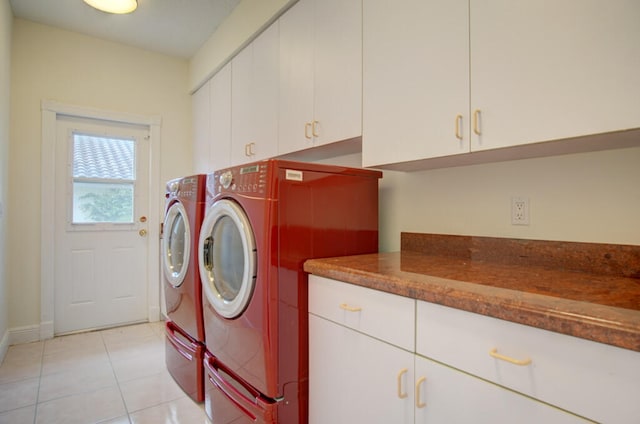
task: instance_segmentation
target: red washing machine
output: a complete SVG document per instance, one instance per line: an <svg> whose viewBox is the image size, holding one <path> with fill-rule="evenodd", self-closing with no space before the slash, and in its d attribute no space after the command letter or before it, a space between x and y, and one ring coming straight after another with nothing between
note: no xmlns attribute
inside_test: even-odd
<svg viewBox="0 0 640 424"><path fill-rule="evenodd" d="M205 364L205 409L215 424L260 423L300 424L308 422L308 339L307 276L302 269L305 259L378 252L378 181L382 174L377 171L277 160L269 160L215 172L207 177L207 211L201 230L198 253L204 296L203 306L206 341Z"/></svg>
<svg viewBox="0 0 640 424"><path fill-rule="evenodd" d="M175 380L188 395L197 402L204 401L204 369L203 365L205 336L202 309L202 294L197 251L201 223L204 217L206 184L206 175L194 175L167 182L165 216L163 227L162 256L165 301L168 318L166 325L166 362L168 370Z"/></svg>

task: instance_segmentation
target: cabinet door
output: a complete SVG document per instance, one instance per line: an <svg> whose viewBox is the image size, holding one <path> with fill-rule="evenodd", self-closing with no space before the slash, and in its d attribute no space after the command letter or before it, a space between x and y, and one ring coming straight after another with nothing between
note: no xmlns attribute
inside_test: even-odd
<svg viewBox="0 0 640 424"><path fill-rule="evenodd" d="M383 424L413 423L414 416L413 375L413 354L372 338L363 334L310 314L309 319L309 424L350 424L354 423Z"/></svg>
<svg viewBox="0 0 640 424"><path fill-rule="evenodd" d="M210 80L210 103L211 107L209 120L210 124L210 136L206 139L209 146L209 166L201 172L210 173L216 170L228 167L230 165L231 145L231 65L227 64Z"/></svg>
<svg viewBox="0 0 640 424"><path fill-rule="evenodd" d="M420 354L516 391L600 422L613 423L628 423L640 415L640 406L636 400L640 398L640 353L586 340L423 301L418 301L416 319L416 352Z"/></svg>
<svg viewBox="0 0 640 424"><path fill-rule="evenodd" d="M575 0L551 1L529 0L515 2L507 0L471 0L471 109L480 111L481 136L472 136L472 150L482 150L640 127L640 2L624 0L601 1L593 0Z"/></svg>
<svg viewBox="0 0 640 424"><path fill-rule="evenodd" d="M211 152L210 127L211 121L210 88L211 81L209 81L199 89L192 95L193 127L193 167L195 173L208 173L210 164L209 161Z"/></svg>
<svg viewBox="0 0 640 424"><path fill-rule="evenodd" d="M406 0L390 2L386 0L368 0L363 3L363 163L365 167L469 152L469 14L467 0Z"/></svg>
<svg viewBox="0 0 640 424"><path fill-rule="evenodd" d="M193 124L193 161L195 173L210 173L217 169L229 166L230 162L231 136L231 65L224 67L196 92L192 96Z"/></svg>
<svg viewBox="0 0 640 424"><path fill-rule="evenodd" d="M341 325L412 352L415 350L415 317L416 301L409 298L343 282L315 275L309 275L308 308L309 312Z"/></svg>
<svg viewBox="0 0 640 424"><path fill-rule="evenodd" d="M275 156L277 152L278 122L277 114L278 110L278 25L276 22L256 38L251 44L245 47L232 61L232 164L236 165L247 162L260 160Z"/></svg>
<svg viewBox="0 0 640 424"><path fill-rule="evenodd" d="M280 81L278 154L284 154L312 147L311 130L309 124L313 118L313 15L314 0L300 0L285 13L279 20L280 30Z"/></svg>
<svg viewBox="0 0 640 424"><path fill-rule="evenodd" d="M316 0L314 12L314 108L313 112L314 146L362 136L362 0Z"/></svg>
<svg viewBox="0 0 640 424"><path fill-rule="evenodd" d="M459 371L421 357L416 357L415 373L416 383L416 409L415 424L444 423L452 424L459 423L490 424L510 422L524 424L552 423L556 424L583 423L590 422L576 416Z"/></svg>

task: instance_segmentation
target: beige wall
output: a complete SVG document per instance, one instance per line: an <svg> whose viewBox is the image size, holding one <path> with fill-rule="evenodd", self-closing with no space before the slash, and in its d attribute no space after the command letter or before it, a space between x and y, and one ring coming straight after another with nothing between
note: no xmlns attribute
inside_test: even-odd
<svg viewBox="0 0 640 424"><path fill-rule="evenodd" d="M387 251L400 250L400 231L518 238L640 245L640 147L632 148L442 169L411 173L385 172L381 187L381 249ZM511 196L524 196L530 199L530 226L511 226Z"/></svg>
<svg viewBox="0 0 640 424"><path fill-rule="evenodd" d="M7 223L8 173L9 130L10 114L10 68L11 36L13 16L9 4L9 0L0 0L0 362L1 362L8 343L9 314L8 309L8 281L6 265L7 261L6 257L7 253L6 245Z"/></svg>
<svg viewBox="0 0 640 424"><path fill-rule="evenodd" d="M398 251L400 247L400 232L412 232L499 237L640 245L640 147L623 149L439 169L408 173L385 171L380 184L380 251ZM511 196L529 197L530 203L530 226L511 226ZM361 155L350 155L321 161L346 166L361 166Z"/></svg>
<svg viewBox="0 0 640 424"><path fill-rule="evenodd" d="M71 105L141 115L158 115L162 118L160 147L154 149L161 157L160 181L156 190L164 190L164 181L188 173L191 168L191 104L188 92L188 61L154 53L22 20L16 18L13 29L11 82L12 94L11 106L12 120L10 146L10 183L8 207L10 226L8 240L11 248L8 253L9 269L9 297L11 301L9 324L11 329L40 325L40 194L41 108L41 101L45 99Z"/></svg>

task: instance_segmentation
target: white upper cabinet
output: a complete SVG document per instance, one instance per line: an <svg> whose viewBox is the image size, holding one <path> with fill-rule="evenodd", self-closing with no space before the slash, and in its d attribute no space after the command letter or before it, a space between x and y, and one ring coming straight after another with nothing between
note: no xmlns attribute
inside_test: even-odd
<svg viewBox="0 0 640 424"><path fill-rule="evenodd" d="M363 3L363 165L368 166L391 164L605 133L640 128L640 2L624 0L602 1L564 0L555 2L535 0L514 1L502 0L402 0L391 3L383 0L368 0ZM553 154L554 150L541 146L540 154ZM614 143L614 137L607 137L604 143Z"/></svg>
<svg viewBox="0 0 640 424"><path fill-rule="evenodd" d="M230 166L231 142L231 64L227 64L211 79L210 94L210 98L211 110L210 114L211 128L211 135L210 146L211 144L210 161L211 165L206 172L211 173L216 170Z"/></svg>
<svg viewBox="0 0 640 424"><path fill-rule="evenodd" d="M278 131L278 80L279 76L278 67L279 60L278 55L278 22L269 27L235 57L232 62L232 98L231 102L232 142L231 161L233 165L265 159L277 155Z"/></svg>
<svg viewBox="0 0 640 424"><path fill-rule="evenodd" d="M193 163L194 173L206 173L210 165L210 156L211 152L210 139L211 130L210 129L210 112L211 108L210 101L210 87L211 81L208 82L191 95L193 116L192 120L193 128Z"/></svg>
<svg viewBox="0 0 640 424"><path fill-rule="evenodd" d="M468 0L407 0L390 2L386 0L366 0L363 5L363 165L368 166L409 161L417 159L450 155L469 151L469 41Z"/></svg>
<svg viewBox="0 0 640 424"><path fill-rule="evenodd" d="M210 173L217 169L229 166L230 160L231 126L231 65L227 64L210 80L192 95L193 125L193 155L194 173Z"/></svg>
<svg viewBox="0 0 640 424"><path fill-rule="evenodd" d="M604 2L595 0L529 1L489 0L477 1L471 0L471 111L479 110L480 135L473 134L471 150L482 150L621 130L640 127L640 1L616 0Z"/></svg>
<svg viewBox="0 0 640 424"><path fill-rule="evenodd" d="M279 110L279 154L284 154L320 145L361 136L362 108L362 13L361 2L357 0L300 0L280 18L280 87Z"/></svg>

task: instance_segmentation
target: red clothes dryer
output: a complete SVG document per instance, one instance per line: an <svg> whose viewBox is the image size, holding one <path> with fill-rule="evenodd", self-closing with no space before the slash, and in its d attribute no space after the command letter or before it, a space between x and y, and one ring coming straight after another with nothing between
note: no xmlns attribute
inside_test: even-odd
<svg viewBox="0 0 640 424"><path fill-rule="evenodd" d="M165 301L168 318L166 325L166 363L169 372L186 393L197 402L204 401L204 369L203 365L205 336L202 309L202 294L197 251L200 227L204 216L206 175L194 175L167 182L165 216L163 227L162 256Z"/></svg>
<svg viewBox="0 0 640 424"><path fill-rule="evenodd" d="M238 423L306 423L308 419L308 343L307 276L302 269L305 259L378 252L378 181L382 174L377 171L277 160L269 160L215 172L207 177L207 212L201 228L198 253L204 297L203 305L206 341L205 366L205 409L215 424Z"/></svg>

